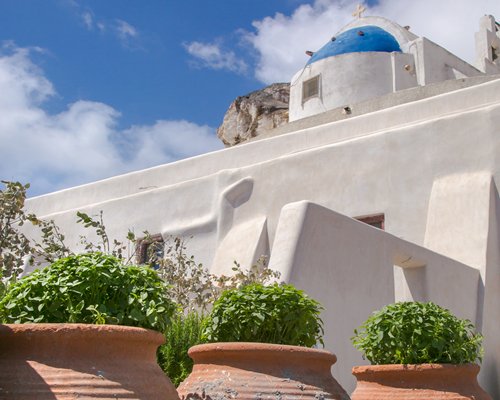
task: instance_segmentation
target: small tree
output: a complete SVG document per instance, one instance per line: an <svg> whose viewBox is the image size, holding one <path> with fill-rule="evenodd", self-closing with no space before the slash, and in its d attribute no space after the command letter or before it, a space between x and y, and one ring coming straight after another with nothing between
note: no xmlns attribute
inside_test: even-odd
<svg viewBox="0 0 500 400"><path fill-rule="evenodd" d="M30 184L23 185L18 182L1 181L5 186L4 190L0 190L0 272L2 280L2 287L0 290L3 290L6 284L16 280L26 264L34 250L30 241L24 234L19 231L19 227L28 221L37 224L37 219L31 214L24 213L24 205L26 197L26 192Z"/></svg>
<svg viewBox="0 0 500 400"><path fill-rule="evenodd" d="M24 185L18 182L1 181L5 187L0 192L0 276L1 280L0 295L2 295L7 285L16 281L26 266L35 262L34 258L48 262L52 262L71 253L64 243L65 238L53 221L44 221L37 218L34 214L25 212L24 208L26 197L26 193L30 186L28 183ZM18 229L26 223L30 223L40 228L41 242L33 242Z"/></svg>
<svg viewBox="0 0 500 400"><path fill-rule="evenodd" d="M80 235L80 243L83 245L86 252L101 252L116 257L126 264L131 264L135 254L135 249L130 252L130 245L135 248L136 242L135 234L129 230L126 237L126 243L115 239L111 241L107 233L103 217L103 211L101 210L98 216L89 216L88 214L78 211L77 214L78 219L76 223L81 223L86 228L93 228L98 238L98 244L89 241L85 235ZM147 235L150 235L146 232L143 232Z"/></svg>

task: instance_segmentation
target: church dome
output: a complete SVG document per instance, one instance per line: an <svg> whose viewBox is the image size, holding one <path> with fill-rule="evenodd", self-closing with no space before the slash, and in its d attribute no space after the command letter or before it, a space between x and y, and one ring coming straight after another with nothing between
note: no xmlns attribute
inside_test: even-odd
<svg viewBox="0 0 500 400"><path fill-rule="evenodd" d="M381 28L376 26L369 25L353 28L343 32L329 42L311 56L308 62L310 64L322 59L342 54L361 52L401 52L400 45L393 35Z"/></svg>

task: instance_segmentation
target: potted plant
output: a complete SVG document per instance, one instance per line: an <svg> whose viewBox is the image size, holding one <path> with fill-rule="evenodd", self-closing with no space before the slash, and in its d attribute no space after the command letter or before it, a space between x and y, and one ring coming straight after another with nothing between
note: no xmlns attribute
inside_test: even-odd
<svg viewBox="0 0 500 400"><path fill-rule="evenodd" d="M477 380L479 367L475 362L481 360L482 348L482 336L474 331L474 327L470 321L457 318L447 310L431 302L426 303L416 302L399 302L385 307L368 318L352 339L354 346L363 352L364 356L374 365L353 367L353 373L357 379L357 386L351 397L355 400L376 399L447 399L460 400L464 399L491 400L490 396L479 387Z"/></svg>
<svg viewBox="0 0 500 400"><path fill-rule="evenodd" d="M324 350L310 348L322 342L323 327L320 317L321 305L301 291L290 285L275 285L250 284L242 288L225 291L215 303L204 327L204 339L212 343L195 346L189 350L189 355L194 361L193 373L179 386L178 392L183 400L198 399L236 399L246 400L299 398L310 399L349 399L347 394L331 375L331 367L336 361L335 355Z"/></svg>
<svg viewBox="0 0 500 400"><path fill-rule="evenodd" d="M176 388L180 383L185 380L192 370L193 365L193 361L188 355L189 348L204 342L202 337L203 315L195 311L191 310L187 312L179 311L173 318L171 324L165 333L166 343L158 348L157 356L159 365L171 380Z"/></svg>
<svg viewBox="0 0 500 400"><path fill-rule="evenodd" d="M138 399L177 399L175 389L156 363L156 349L164 340L163 334L177 306L167 297L168 288L152 269L145 267L125 266L115 257L99 253L88 253L64 258L43 269L34 272L10 286L0 304L0 349L0 398L25 399L56 399L90 398L113 399L119 398Z"/></svg>

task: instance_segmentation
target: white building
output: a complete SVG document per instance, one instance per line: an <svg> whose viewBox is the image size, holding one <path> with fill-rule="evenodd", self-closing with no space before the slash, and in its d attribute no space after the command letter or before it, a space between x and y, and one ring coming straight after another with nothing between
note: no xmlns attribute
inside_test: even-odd
<svg viewBox="0 0 500 400"><path fill-rule="evenodd" d="M302 288L324 305L325 345L339 357L333 372L348 392L354 388L351 366L366 363L349 342L354 330L375 310L396 300L431 300L454 311L458 316L471 319L485 336L485 355L479 380L492 397L500 400L500 197L500 75L500 35L493 17L485 16L476 35L477 63L474 67L427 39L380 17L359 18L344 28L292 78L289 124L251 142L224 150L30 199L27 207L41 217L54 219L67 233L67 243L77 243L80 232L74 231L77 210L96 215L102 209L110 235L123 239L128 229L166 236L177 235L191 237L188 250L215 273L229 272L234 260L248 266L263 254L270 255L270 267L280 271L283 279ZM378 229L356 220L361 219L384 229Z"/></svg>

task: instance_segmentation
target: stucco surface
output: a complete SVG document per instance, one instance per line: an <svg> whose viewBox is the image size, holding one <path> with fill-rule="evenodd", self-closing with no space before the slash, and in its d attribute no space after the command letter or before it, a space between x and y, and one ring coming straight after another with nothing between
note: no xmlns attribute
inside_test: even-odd
<svg viewBox="0 0 500 400"><path fill-rule="evenodd" d="M334 374L349 393L355 388L355 381L348 366L362 365L367 363L352 346L350 340L355 329L377 309L395 301L433 301L451 310L460 317L476 321L478 305L478 287L481 281L479 271L473 268L419 246L310 202L302 201L287 205L282 209L269 268L280 271L285 280L315 295L324 307L325 341L326 348L337 354L339 362L334 368ZM414 276L415 270L421 270L418 276ZM404 274L396 273L399 268ZM452 281L453 285L442 284Z"/></svg>
<svg viewBox="0 0 500 400"><path fill-rule="evenodd" d="M398 53L376 52L366 52L362 53L349 53L327 58L321 59L307 66L296 74L292 79L290 90L290 101L289 120L293 121L316 114L344 105L353 104L413 86L417 86L417 81L410 71L405 71L403 66L408 63L413 66L413 59L410 55ZM304 101L302 96L302 84L316 76L320 76L320 90L318 96ZM406 83L395 88L395 80L402 81ZM394 70L395 66L401 66ZM405 76L399 79L399 75Z"/></svg>
<svg viewBox="0 0 500 400"><path fill-rule="evenodd" d="M395 128L419 123L473 109L477 109L499 102L500 79L470 87L369 113L346 120L331 122L296 130L283 136L272 137L176 162L111 178L29 199L26 205L40 216L47 216L73 210L132 195L155 191L164 187L210 175L226 169L235 169L277 158L284 155L382 131L390 131Z"/></svg>
<svg viewBox="0 0 500 400"><path fill-rule="evenodd" d="M500 177L500 140L498 135L500 123L500 81L496 80L352 118L320 125L160 167L138 172L29 200L28 207L42 216L53 218L66 234L68 244L75 245L81 232L74 229L77 209L95 215L102 209L110 237L123 238L128 230L190 237L187 250L216 273L230 273L233 261L250 264L263 252L270 252L272 267L282 271L284 280L295 283L324 304L327 347L340 356L336 374L342 384L351 387L350 366L363 362L347 341L355 328L374 310L392 301L406 299L433 300L476 322L485 332L486 357L480 378L486 389L499 392L494 377L499 369L498 308L499 297L498 196L496 185ZM378 213L385 214L385 233L347 218Z"/></svg>
<svg viewBox="0 0 500 400"><path fill-rule="evenodd" d="M292 82L290 115L303 107L299 117L316 114L341 105L346 119L314 118L290 125L289 132L223 150L27 200L27 208L42 218L53 218L65 234L67 244L77 249L81 230L75 230L76 210L93 215L103 211L110 238L123 239L130 228L139 236L145 230L152 234L183 236L188 239L188 252L215 273L230 273L233 260L248 266L263 253L271 256L270 266L282 272L283 279L295 284L323 303L327 347L339 356L335 374L346 388L353 388L350 366L364 362L348 343L353 331L372 311L396 300L432 300L475 322L485 335L486 354L480 380L493 397L499 397L500 345L500 291L499 200L497 187L500 179L500 79L479 83L477 78L456 90L461 84L442 83L432 97L428 97L435 87L404 89L463 77L480 77L484 71L469 65L436 44L386 20L371 17L352 22L340 32L370 23L385 29L395 37L404 53L353 53L322 59L297 74ZM303 103L294 88L301 88L302 80L322 73L320 97ZM349 218L384 213L386 233ZM480 40L488 40L492 34L482 31ZM497 68L485 61L483 67Z"/></svg>

